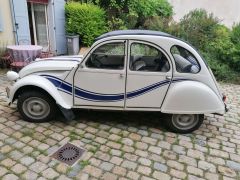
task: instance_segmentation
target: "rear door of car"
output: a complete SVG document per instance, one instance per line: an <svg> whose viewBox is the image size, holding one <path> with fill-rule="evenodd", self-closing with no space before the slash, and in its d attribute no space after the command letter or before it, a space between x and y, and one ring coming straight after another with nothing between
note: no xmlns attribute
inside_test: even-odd
<svg viewBox="0 0 240 180"><path fill-rule="evenodd" d="M162 103L170 85L172 76L172 69L171 64L167 55L161 48L157 46L150 43L140 41L130 40L128 44L128 63L127 70L126 93L126 98L125 107L130 109L131 108L155 108L160 109Z"/></svg>

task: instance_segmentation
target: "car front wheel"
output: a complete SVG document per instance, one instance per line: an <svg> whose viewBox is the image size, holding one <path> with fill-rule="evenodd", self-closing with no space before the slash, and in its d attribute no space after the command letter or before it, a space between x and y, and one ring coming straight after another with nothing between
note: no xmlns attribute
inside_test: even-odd
<svg viewBox="0 0 240 180"><path fill-rule="evenodd" d="M24 120L31 122L41 123L42 122L47 122L49 121L55 116L56 112L56 105L54 101L51 97L44 93L40 91L28 91L30 92L25 92L20 95L18 99L18 103L17 104L18 110L22 116Z"/></svg>
<svg viewBox="0 0 240 180"><path fill-rule="evenodd" d="M198 129L201 125L202 124L204 119L204 115L202 114L173 114L168 116L170 117L166 119L166 124L171 131L178 133L183 133L181 134L189 133L193 132L193 131Z"/></svg>

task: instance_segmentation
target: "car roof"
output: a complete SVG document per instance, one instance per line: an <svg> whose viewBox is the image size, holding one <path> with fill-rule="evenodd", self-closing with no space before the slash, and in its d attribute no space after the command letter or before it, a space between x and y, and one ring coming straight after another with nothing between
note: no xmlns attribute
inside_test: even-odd
<svg viewBox="0 0 240 180"><path fill-rule="evenodd" d="M96 38L95 40L98 40L113 36L130 35L145 35L158 36L173 37L175 37L171 35L163 32L158 31L146 30L116 30L118 31L114 31L106 33Z"/></svg>

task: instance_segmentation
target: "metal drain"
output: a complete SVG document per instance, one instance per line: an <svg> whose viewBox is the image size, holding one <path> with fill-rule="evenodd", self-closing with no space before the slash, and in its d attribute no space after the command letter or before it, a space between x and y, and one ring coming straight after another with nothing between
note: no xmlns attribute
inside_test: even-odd
<svg viewBox="0 0 240 180"><path fill-rule="evenodd" d="M66 144L59 149L52 155L50 156L52 157L59 161L67 164L71 166L80 159L83 154L85 151L85 150L78 147L72 144L68 143Z"/></svg>

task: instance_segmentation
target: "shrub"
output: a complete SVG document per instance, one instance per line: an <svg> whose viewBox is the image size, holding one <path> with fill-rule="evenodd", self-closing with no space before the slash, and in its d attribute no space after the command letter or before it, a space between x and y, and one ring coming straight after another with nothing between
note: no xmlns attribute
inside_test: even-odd
<svg viewBox="0 0 240 180"><path fill-rule="evenodd" d="M194 45L196 48L200 49L204 49L205 45L212 41L212 40L216 38L215 34L215 30L218 26L219 22L219 20L212 15L214 14L208 14L205 10L201 9L197 9L197 10L192 11L183 17L180 22L180 31L179 33L181 37L182 38Z"/></svg>
<svg viewBox="0 0 240 180"><path fill-rule="evenodd" d="M234 43L235 47L233 54L233 61L232 66L236 71L240 72L240 23L234 26L233 27L231 34L231 41Z"/></svg>
<svg viewBox="0 0 240 180"><path fill-rule="evenodd" d="M68 2L65 7L66 19L66 29L67 33L72 34L76 34L80 35L80 37L84 45L90 46L93 42L96 37L107 31L107 26L105 12L104 10L92 4L88 4L82 3L84 4L73 2Z"/></svg>
<svg viewBox="0 0 240 180"><path fill-rule="evenodd" d="M168 17L172 16L173 12L172 6L170 4L167 0L131 0L129 6L129 12L137 17L137 22L135 26L135 28L138 28L143 26L146 19L153 16Z"/></svg>

